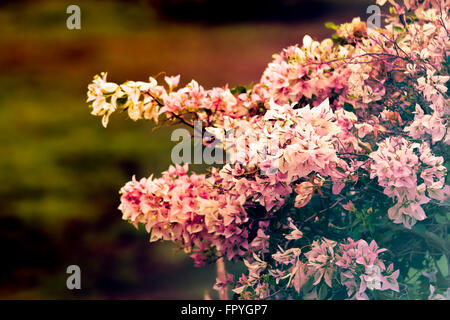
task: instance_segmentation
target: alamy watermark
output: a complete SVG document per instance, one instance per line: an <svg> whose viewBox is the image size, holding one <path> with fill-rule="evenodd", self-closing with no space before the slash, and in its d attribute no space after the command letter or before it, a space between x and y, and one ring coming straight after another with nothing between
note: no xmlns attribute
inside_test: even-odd
<svg viewBox="0 0 450 320"><path fill-rule="evenodd" d="M381 270L378 266L374 265L372 265L366 267L366 275L365 277L367 288L371 290L380 290L381 288Z"/></svg>
<svg viewBox="0 0 450 320"><path fill-rule="evenodd" d="M69 15L66 21L66 25L69 30L73 30L77 29L77 30L81 29L81 10L79 6L77 5L69 5L66 10L66 13L69 14Z"/></svg>
<svg viewBox="0 0 450 320"><path fill-rule="evenodd" d="M69 290L77 289L80 290L81 288L81 268L77 265L71 265L67 267L66 272L66 273L71 275L66 279L66 285Z"/></svg>
<svg viewBox="0 0 450 320"><path fill-rule="evenodd" d="M377 5L371 5L367 8L366 13L368 14L372 14L368 17L367 22L367 27L368 29L381 28L381 10L379 6Z"/></svg>
<svg viewBox="0 0 450 320"><path fill-rule="evenodd" d="M228 163L246 165L258 165L264 174L273 174L277 172L279 166L280 152L280 138L277 136L268 136L264 134L258 134L252 131L246 131L238 129L234 130L227 130L219 128L207 128L203 131L202 122L196 121L194 124L194 132L193 139L189 130L183 128L179 128L173 131L171 137L171 141L179 141L173 148L171 154L171 159L174 164L181 164L185 163L192 164L224 164Z"/></svg>

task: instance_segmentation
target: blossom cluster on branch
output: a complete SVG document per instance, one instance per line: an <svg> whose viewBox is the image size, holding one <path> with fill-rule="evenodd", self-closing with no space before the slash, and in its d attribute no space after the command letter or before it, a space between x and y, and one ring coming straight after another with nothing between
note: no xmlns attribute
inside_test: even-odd
<svg viewBox="0 0 450 320"><path fill-rule="evenodd" d="M387 250L378 248L377 244L373 240L369 246L365 240L354 241L350 238L339 244L335 241L324 238L312 242L310 250L303 254L301 248L293 248L286 250L281 249L271 256L276 263L272 266L255 256L253 262L244 261L249 270L249 274L239 278L238 287L233 291L240 294L247 299L264 299L271 295L267 282L273 281L278 284L284 282L284 296L290 293L309 299L326 298L328 290L334 287L344 287L348 297L358 299L367 299L366 289L383 291L388 290L399 291L397 279L399 271L393 271L393 263L386 267L378 255Z"/></svg>
<svg viewBox="0 0 450 320"><path fill-rule="evenodd" d="M212 136L215 147L225 151L229 160L223 167L210 169L208 174L188 174L188 164L172 166L158 178L133 179L121 189L121 210L125 219L136 225L145 224L151 241L168 240L176 242L193 257L197 266L222 258L243 260L249 271L235 283L231 275L217 280L215 287L221 289L231 284L239 298L337 298L378 298L445 297L441 294L450 286L450 272L441 270L442 261L450 261L450 245L447 228L450 218L448 213L450 189L447 178L450 148L450 101L448 93L450 75L449 0L405 0L402 4L389 0L391 5L383 28L370 28L359 18L339 26L329 24L335 32L332 38L319 42L305 35L302 45L293 45L276 54L263 73L259 82L251 86L204 88L194 80L179 89L180 76L165 77L163 86L152 76L148 82L128 81L122 84L108 82L106 73L96 76L87 89L93 115L101 116L105 128L113 112L126 112L131 120L145 119L172 124L181 123L193 128L196 121L204 123L204 132ZM411 276L412 269L424 272L422 276ZM430 280L427 272L435 272L439 275ZM431 295L422 291L432 285ZM387 0L377 0L383 6Z"/></svg>

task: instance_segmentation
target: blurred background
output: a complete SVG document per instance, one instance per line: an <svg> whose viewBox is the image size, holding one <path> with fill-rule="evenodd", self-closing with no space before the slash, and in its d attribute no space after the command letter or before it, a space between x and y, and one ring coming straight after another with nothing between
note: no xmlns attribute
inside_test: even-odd
<svg viewBox="0 0 450 320"><path fill-rule="evenodd" d="M306 33L319 40L332 34L323 25L328 21L339 23L350 21L354 15L366 19L366 7L375 1L357 0L334 0L312 1L293 0L223 1L204 0L88 1L0 0L0 267L0 299L203 299L206 290L215 298L212 288L215 277L215 266L194 269L192 260L169 243L150 244L145 229L138 230L120 218L118 190L135 174L140 177L158 174L169 166L172 145L169 127L153 131L150 123L126 121L125 115L113 115L107 130L101 126L101 118L92 116L85 101L87 86L95 74L107 70L111 81L146 80L162 71L170 75L181 74L181 85L195 79L206 88L213 86L248 84L257 81L274 53L291 44L300 43ZM66 267L73 264L81 266L82 290L67 290L66 285ZM81 30L68 30L66 26L66 7L75 3L81 7ZM227 268L237 273L243 268L238 264L228 264Z"/></svg>

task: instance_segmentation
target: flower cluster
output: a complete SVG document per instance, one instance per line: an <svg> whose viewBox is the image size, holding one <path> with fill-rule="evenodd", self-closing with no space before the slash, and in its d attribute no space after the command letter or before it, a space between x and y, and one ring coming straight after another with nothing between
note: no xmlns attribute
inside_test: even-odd
<svg viewBox="0 0 450 320"><path fill-rule="evenodd" d="M153 120L157 123L160 115L165 114L169 120L179 119L188 115L195 115L195 119L209 124L222 122L224 116L239 118L248 114L252 106L257 106L245 94L238 97L234 96L228 88L214 88L210 90L206 90L194 80L178 90L174 90L178 85L181 76L165 77L165 81L168 86L168 91L164 86L158 85L157 80L150 77L149 82L135 81L128 81L120 85L106 81L107 74L102 72L101 76L96 75L88 88L88 102L92 102L92 115L103 116L102 124L106 127L111 114L116 111L127 111L128 117L134 121L141 119ZM255 93L253 100L259 99Z"/></svg>
<svg viewBox="0 0 450 320"><path fill-rule="evenodd" d="M374 240L369 244L363 240L355 241L350 238L339 244L335 241L323 238L313 242L309 251L303 253L301 248L292 248L285 250L279 247L278 251L272 255L273 263L267 263L254 254L252 261L244 260L249 270L248 276L244 275L239 279L237 287L233 291L245 299L263 299L277 294L268 283L283 284L294 296L300 294L307 299L326 298L328 294L326 287L331 288L342 285L346 290L347 298L362 300L368 299L373 290L383 291L390 290L398 292L399 288L397 280L399 274L398 270L394 271L392 263L387 268L378 255L387 249L380 249ZM265 277L273 280L264 281Z"/></svg>
<svg viewBox="0 0 450 320"><path fill-rule="evenodd" d="M292 192L291 186L301 179L320 177L329 177L337 183L341 181L341 172L336 169L340 166L347 167L346 162L340 159L337 155L338 144L337 140L343 130L337 117L331 109L327 99L318 106L311 109L308 105L300 109L288 104L278 105L271 100L269 104L270 108L263 116L256 116L248 120L233 120L226 118L224 127L226 131L232 131L236 133L236 138L226 140L225 148L230 154L230 162L221 171L225 186L229 190L234 190L239 194L243 194L261 204L269 211L282 205L285 197ZM319 188L324 183L317 181L314 185Z"/></svg>
<svg viewBox="0 0 450 320"><path fill-rule="evenodd" d="M403 223L405 227L410 228L418 221L426 219L426 215L421 205L428 203L431 198L438 200L444 200L448 191L448 186L444 188L446 169L443 165L444 157L437 157L433 156L427 143L410 143L402 137L391 137L381 142L377 151L370 154L373 161L371 168L371 178L377 177L380 185L385 187L384 193L395 200L395 205L388 210L389 218L396 223ZM419 170L423 183L418 185ZM419 152L420 156L417 155L415 149ZM425 192L428 192L428 198Z"/></svg>
<svg viewBox="0 0 450 320"><path fill-rule="evenodd" d="M332 38L319 42L305 35L302 45L293 45L276 54L263 73L259 82L252 86L204 88L194 80L179 88L180 76L164 78L165 86L152 77L148 82L129 81L119 85L106 80L106 73L96 77L87 89L93 115L101 116L105 128L113 112L126 111L131 120L144 119L194 127L195 121L201 121L207 138L202 141L226 152L227 162L222 168L212 168L208 174L187 174L188 166L172 166L160 177L129 181L122 189L120 209L125 219L136 225L144 224L151 235L151 241L168 240L178 243L199 265L221 258L243 260L249 271L237 281L234 292L242 298L349 298L362 299L409 294L408 284L398 285L408 277L395 271L392 262L386 267L379 255L386 249L379 249L377 243L391 250L390 258L400 270L409 270L413 256L419 259L413 268L428 270L435 267L438 254L448 256L446 233L450 187L446 183L450 142L450 98L448 92L450 80L449 0L404 0L402 4L389 0L391 7L383 28L370 28L359 18L341 25L328 24L335 32ZM220 278L215 287L223 293L234 279L230 276ZM437 290L444 293L447 288L442 284ZM433 291L431 297L442 297ZM387 0L377 0L383 6ZM418 256L425 251L428 256Z"/></svg>
<svg viewBox="0 0 450 320"><path fill-rule="evenodd" d="M138 181L134 179L126 184L121 190L121 203L119 208L123 213L123 218L137 226L139 223L143 224L151 235L150 241L169 240L180 244L186 252L191 253L197 265L201 265L206 261L208 249L214 248L230 259L237 255L243 255L248 248L248 231L241 226L248 221L242 205L246 198L240 197L234 197L220 192L213 187L218 182L215 175L208 178L204 175L187 175L188 166L177 166L169 168L159 179L143 178Z"/></svg>
<svg viewBox="0 0 450 320"><path fill-rule="evenodd" d="M150 76L149 82L140 82L129 81L119 86L119 85L106 81L107 73L102 73L101 76L96 75L93 81L88 87L88 102L92 102L92 115L103 116L102 121L103 126L106 127L108 123L110 115L118 109L128 110L129 118L135 121L141 119L145 119L158 121L159 111L159 104L158 99L167 95L163 87L157 85L157 81ZM166 76L166 80L171 86L175 82Z"/></svg>

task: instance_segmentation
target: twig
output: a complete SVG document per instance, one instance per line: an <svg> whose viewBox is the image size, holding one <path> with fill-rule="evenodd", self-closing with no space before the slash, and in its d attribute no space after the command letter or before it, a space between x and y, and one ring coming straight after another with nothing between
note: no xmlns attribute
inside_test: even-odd
<svg viewBox="0 0 450 320"><path fill-rule="evenodd" d="M370 156L365 154L361 154L348 152L343 152L341 153L335 153L338 155L348 155L359 156L363 156L369 158Z"/></svg>
<svg viewBox="0 0 450 320"><path fill-rule="evenodd" d="M219 257L216 262L217 272L218 279L224 283L226 283L226 275L225 262L223 257ZM229 298L228 299L227 285L225 285L221 288L219 292L219 296L220 300L228 300Z"/></svg>

